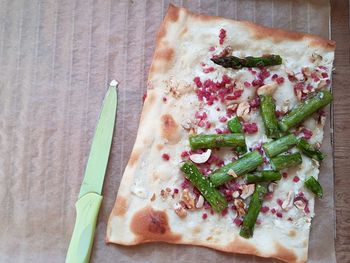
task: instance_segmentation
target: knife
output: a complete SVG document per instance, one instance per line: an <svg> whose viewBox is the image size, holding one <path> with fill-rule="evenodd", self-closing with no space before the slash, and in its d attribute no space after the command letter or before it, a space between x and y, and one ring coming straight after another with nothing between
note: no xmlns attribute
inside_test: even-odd
<svg viewBox="0 0 350 263"><path fill-rule="evenodd" d="M94 236L98 214L103 198L101 194L103 185L104 178L109 156L115 122L117 103L117 91L118 83L116 80L112 80L104 100L98 123L94 135L82 185L81 186L78 200L75 205L76 209L76 219L73 232L67 253L66 259L65 263L85 263L89 262Z"/></svg>

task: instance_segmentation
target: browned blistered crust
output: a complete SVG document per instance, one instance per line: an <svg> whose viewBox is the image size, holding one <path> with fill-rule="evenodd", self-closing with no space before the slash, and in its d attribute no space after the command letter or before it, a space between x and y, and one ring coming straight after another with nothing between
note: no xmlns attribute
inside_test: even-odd
<svg viewBox="0 0 350 263"><path fill-rule="evenodd" d="M293 251L284 247L280 244L276 242L275 243L275 250L276 250L275 254L271 255L271 256L284 261L287 262L299 262L297 261L297 257L293 252Z"/></svg>
<svg viewBox="0 0 350 263"><path fill-rule="evenodd" d="M127 165L131 167L138 161L141 153L139 150L135 149L131 154L130 158Z"/></svg>
<svg viewBox="0 0 350 263"><path fill-rule="evenodd" d="M183 8L179 8L171 4L170 3L169 10L173 13L182 11L195 18L203 21L214 20L218 20L225 21L231 23L237 23L242 24L252 32L257 39L268 38L272 38L275 42L279 42L287 40L301 40L305 38L310 40L310 46L319 46L326 49L333 50L335 49L335 41L330 40L322 38L316 35L305 33L298 32L294 32L277 28L273 28L261 26L248 21L236 21L215 16L211 16L199 14L195 14L188 10Z"/></svg>
<svg viewBox="0 0 350 263"><path fill-rule="evenodd" d="M128 200L122 196L119 195L116 200L116 202L113 208L112 213L113 215L118 216L124 216L128 209Z"/></svg>
<svg viewBox="0 0 350 263"><path fill-rule="evenodd" d="M147 91L146 99L145 99L142 111L142 115L146 116L149 111L154 104L156 99L156 96L154 92L150 91L148 93ZM141 115L141 119L142 121L142 117Z"/></svg>
<svg viewBox="0 0 350 263"><path fill-rule="evenodd" d="M140 210L133 215L131 222L130 228L132 232L136 235L135 244L156 241L163 241L173 243L179 242L181 239L181 235L177 234L171 232L169 225L167 213L163 211L157 211L150 207L145 207Z"/></svg>
<svg viewBox="0 0 350 263"><path fill-rule="evenodd" d="M295 230L291 230L288 232L288 236L293 237L295 237L297 233L296 232Z"/></svg>
<svg viewBox="0 0 350 263"><path fill-rule="evenodd" d="M168 141L169 143L174 144L178 142L180 138L179 130L179 126L174 119L170 114L165 114L161 116L161 131L162 137Z"/></svg>

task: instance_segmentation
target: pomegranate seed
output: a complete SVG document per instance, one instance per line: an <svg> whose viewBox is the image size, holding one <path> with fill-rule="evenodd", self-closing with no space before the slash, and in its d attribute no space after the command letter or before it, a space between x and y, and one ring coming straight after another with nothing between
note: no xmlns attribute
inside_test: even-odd
<svg viewBox="0 0 350 263"><path fill-rule="evenodd" d="M281 85L282 84L284 83L284 78L282 77L278 77L276 80L277 84Z"/></svg>
<svg viewBox="0 0 350 263"><path fill-rule="evenodd" d="M193 80L196 85L198 88L202 87L202 83L199 77L195 77Z"/></svg>
<svg viewBox="0 0 350 263"><path fill-rule="evenodd" d="M299 192L297 196L299 197L303 197L304 195L304 193L303 192Z"/></svg>
<svg viewBox="0 0 350 263"><path fill-rule="evenodd" d="M256 123L244 123L243 126L243 130L245 133L252 134L258 131L258 127L257 127Z"/></svg>
<svg viewBox="0 0 350 263"><path fill-rule="evenodd" d="M273 75L272 75L271 79L274 80L278 78L278 76L279 75L275 74Z"/></svg>
<svg viewBox="0 0 350 263"><path fill-rule="evenodd" d="M256 108L260 106L260 99L261 98L257 97L255 98L250 101L249 102L249 103L252 108Z"/></svg>
<svg viewBox="0 0 350 263"><path fill-rule="evenodd" d="M273 194L274 193L270 192L265 195L265 199L270 200L272 199L273 195Z"/></svg>
<svg viewBox="0 0 350 263"><path fill-rule="evenodd" d="M251 84L247 81L245 81L244 84L244 86L248 88L249 87L251 87Z"/></svg>
<svg viewBox="0 0 350 263"><path fill-rule="evenodd" d="M163 102L166 102L168 100L166 99L168 98L164 97L162 98Z"/></svg>
<svg viewBox="0 0 350 263"><path fill-rule="evenodd" d="M277 199L276 201L279 206L282 206L283 202L281 199Z"/></svg>
<svg viewBox="0 0 350 263"><path fill-rule="evenodd" d="M214 67L211 67L203 69L203 72L207 74L208 73L215 71L215 68Z"/></svg>
<svg viewBox="0 0 350 263"><path fill-rule="evenodd" d="M221 129L217 128L215 128L215 132L218 134L222 134L223 133Z"/></svg>
<svg viewBox="0 0 350 263"><path fill-rule="evenodd" d="M296 175L293 179L293 183L294 181L296 183L300 181L300 178L297 176Z"/></svg>
<svg viewBox="0 0 350 263"><path fill-rule="evenodd" d="M198 124L199 127L204 127L205 126L205 122L202 120L200 120Z"/></svg>
<svg viewBox="0 0 350 263"><path fill-rule="evenodd" d="M209 51L215 51L216 47L212 46L209 48Z"/></svg>
<svg viewBox="0 0 350 263"><path fill-rule="evenodd" d="M181 154L181 157L184 158L189 156L189 153L187 151L183 151Z"/></svg>
<svg viewBox="0 0 350 263"><path fill-rule="evenodd" d="M178 194L179 193L179 189L175 188L174 191L174 193Z"/></svg>
<svg viewBox="0 0 350 263"><path fill-rule="evenodd" d="M262 80L258 79L254 80L253 79L252 84L253 86L258 87L262 86L263 83Z"/></svg>
<svg viewBox="0 0 350 263"><path fill-rule="evenodd" d="M183 182L181 184L181 188L184 189L189 188L190 184L190 181L185 178Z"/></svg>
<svg viewBox="0 0 350 263"><path fill-rule="evenodd" d="M304 209L305 214L306 213L310 213L310 210L307 205Z"/></svg>
<svg viewBox="0 0 350 263"><path fill-rule="evenodd" d="M219 116L219 121L224 123L225 121L226 123L227 119L225 116L221 116L220 118Z"/></svg>
<svg viewBox="0 0 350 263"><path fill-rule="evenodd" d="M282 216L283 216L281 212L277 212L276 215L277 217L282 218Z"/></svg>
<svg viewBox="0 0 350 263"><path fill-rule="evenodd" d="M306 139L310 139L312 137L313 133L311 130L305 128L304 130L303 128L303 132L304 136L302 136Z"/></svg>
<svg viewBox="0 0 350 263"><path fill-rule="evenodd" d="M270 207L265 206L261 207L260 211L263 213L267 213L270 209L268 208Z"/></svg>
<svg viewBox="0 0 350 263"><path fill-rule="evenodd" d="M294 76L288 75L288 80L291 82L293 82L297 80L298 79Z"/></svg>
<svg viewBox="0 0 350 263"><path fill-rule="evenodd" d="M272 208L271 211L272 214L275 214L276 213L276 209L274 208Z"/></svg>
<svg viewBox="0 0 350 263"><path fill-rule="evenodd" d="M165 153L164 154L163 152L162 157L165 161L168 161L170 158L169 154Z"/></svg>
<svg viewBox="0 0 350 263"><path fill-rule="evenodd" d="M208 129L211 127L211 123L210 122L206 122L205 126L207 130Z"/></svg>
<svg viewBox="0 0 350 263"><path fill-rule="evenodd" d="M290 217L289 216L288 221L292 221L294 220Z"/></svg>
<svg viewBox="0 0 350 263"><path fill-rule="evenodd" d="M241 225L243 221L241 219L237 218L236 217L233 221L233 223L237 225L238 226L240 226Z"/></svg>
<svg viewBox="0 0 350 263"><path fill-rule="evenodd" d="M224 40L226 36L226 30L222 28L220 29L219 38L219 42L221 46L224 42Z"/></svg>
<svg viewBox="0 0 350 263"><path fill-rule="evenodd" d="M204 201L204 206L203 204L204 209L210 209L211 207L211 205L206 201Z"/></svg>
<svg viewBox="0 0 350 263"><path fill-rule="evenodd" d="M208 216L207 213L203 213L202 216L203 221L204 220L207 219Z"/></svg>
<svg viewBox="0 0 350 263"><path fill-rule="evenodd" d="M221 213L222 216L226 216L228 213L228 208L226 207ZM232 196L231 197L232 199Z"/></svg>
<svg viewBox="0 0 350 263"><path fill-rule="evenodd" d="M286 178L288 177L288 173L287 172L283 172L282 175L285 179Z"/></svg>
<svg viewBox="0 0 350 263"><path fill-rule="evenodd" d="M243 92L243 90L238 90L234 91L234 96L237 98L241 97L241 96Z"/></svg>

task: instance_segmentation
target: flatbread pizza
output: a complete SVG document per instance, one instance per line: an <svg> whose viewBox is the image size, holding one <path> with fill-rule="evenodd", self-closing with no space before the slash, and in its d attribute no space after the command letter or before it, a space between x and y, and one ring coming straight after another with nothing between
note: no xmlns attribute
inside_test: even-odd
<svg viewBox="0 0 350 263"><path fill-rule="evenodd" d="M156 38L156 48L149 74L147 90L135 144L122 178L116 201L108 222L106 242L127 245L161 241L171 243L203 246L222 251L276 258L286 262L307 262L310 227L314 211L314 199L323 197L322 188L318 181L319 166L325 155L320 151L325 121L324 107L332 101L330 86L335 43L313 35L263 27L252 23L196 14L185 9L170 5Z"/></svg>

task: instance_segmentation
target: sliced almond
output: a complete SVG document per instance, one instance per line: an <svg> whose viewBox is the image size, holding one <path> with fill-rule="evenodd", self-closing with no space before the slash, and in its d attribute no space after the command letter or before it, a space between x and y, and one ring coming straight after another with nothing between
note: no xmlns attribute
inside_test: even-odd
<svg viewBox="0 0 350 263"><path fill-rule="evenodd" d="M325 125L326 117L324 116L320 116L318 120L318 124L324 126Z"/></svg>
<svg viewBox="0 0 350 263"><path fill-rule="evenodd" d="M295 206L300 210L304 211L305 207L306 207L306 203L305 202L301 200L298 200L294 202L294 206Z"/></svg>
<svg viewBox="0 0 350 263"><path fill-rule="evenodd" d="M290 109L288 105L284 105L281 107L281 111L284 113L287 113Z"/></svg>
<svg viewBox="0 0 350 263"><path fill-rule="evenodd" d="M294 71L290 70L292 69L285 68L285 72L286 72L288 76L294 77L295 75Z"/></svg>
<svg viewBox="0 0 350 263"><path fill-rule="evenodd" d="M234 200L234 204L236 208L237 214L240 216L242 216L246 214L245 208L246 206L242 199L241 199L238 198Z"/></svg>
<svg viewBox="0 0 350 263"><path fill-rule="evenodd" d="M186 208L190 209L194 209L195 207L195 198L190 194L189 189L187 189L187 188L183 190L181 198L181 201L185 204Z"/></svg>
<svg viewBox="0 0 350 263"><path fill-rule="evenodd" d="M174 206L174 210L177 215L181 218L183 218L187 216L187 212L186 210L181 204L177 203Z"/></svg>
<svg viewBox="0 0 350 263"><path fill-rule="evenodd" d="M296 90L296 94L298 101L301 101L302 97L302 91L300 90Z"/></svg>
<svg viewBox="0 0 350 263"><path fill-rule="evenodd" d="M305 81L305 78L303 73L301 72L299 72L294 75L294 76L297 80L303 82L301 81Z"/></svg>
<svg viewBox="0 0 350 263"><path fill-rule="evenodd" d="M235 173L233 169L229 169L227 173L229 175L235 178L237 178L238 177L236 173Z"/></svg>
<svg viewBox="0 0 350 263"><path fill-rule="evenodd" d="M286 198L283 202L281 206L283 210L287 211L291 208L292 208L293 205L294 193L295 192L289 191Z"/></svg>
<svg viewBox="0 0 350 263"><path fill-rule="evenodd" d="M268 186L268 190L269 192L273 192L277 184L275 183L270 183Z"/></svg>
<svg viewBox="0 0 350 263"><path fill-rule="evenodd" d="M250 110L250 106L249 102L245 101L246 102L242 102L238 105L237 110L236 112L237 116L243 118L245 120L247 120L249 115Z"/></svg>
<svg viewBox="0 0 350 263"><path fill-rule="evenodd" d="M241 198L245 199L252 195L253 194L255 189L255 185L253 184L249 184L247 185L243 185L242 187L242 191Z"/></svg>
<svg viewBox="0 0 350 263"><path fill-rule="evenodd" d="M317 86L316 90L320 90L324 89L328 87L327 81L323 79L323 80L320 81Z"/></svg>
<svg viewBox="0 0 350 263"><path fill-rule="evenodd" d="M163 189L162 189L160 193L160 194L162 198L162 199L166 199L168 196L168 192Z"/></svg>
<svg viewBox="0 0 350 263"><path fill-rule="evenodd" d="M192 120L188 119L184 120L181 124L181 125L185 130L189 130L193 127L193 123L194 124Z"/></svg>
<svg viewBox="0 0 350 263"><path fill-rule="evenodd" d="M277 84L275 83L270 83L272 84L267 84L262 86L257 89L257 93L259 96L262 95L274 95L272 94L276 91L277 87Z"/></svg>
<svg viewBox="0 0 350 263"><path fill-rule="evenodd" d="M238 198L240 196L240 192L236 190L236 191L233 192L232 195L233 198Z"/></svg>
<svg viewBox="0 0 350 263"><path fill-rule="evenodd" d="M203 207L204 203L204 199L202 195L200 195L198 199L196 204L196 208L200 209L201 208Z"/></svg>
<svg viewBox="0 0 350 263"><path fill-rule="evenodd" d="M302 70L303 75L307 77L310 77L311 75L311 71L309 67L303 67Z"/></svg>
<svg viewBox="0 0 350 263"><path fill-rule="evenodd" d="M238 107L238 104L237 103L233 103L232 105L232 101L226 101L230 103L227 103L227 109L231 110L232 111L236 111Z"/></svg>
<svg viewBox="0 0 350 263"><path fill-rule="evenodd" d="M189 159L195 163L200 164L207 162L211 155L211 149L207 149L205 152L198 154L194 154L190 155Z"/></svg>
<svg viewBox="0 0 350 263"><path fill-rule="evenodd" d="M196 135L197 134L197 130L196 127L192 127L189 131L189 135Z"/></svg>
<svg viewBox="0 0 350 263"><path fill-rule="evenodd" d="M320 142L316 142L318 143L314 143L316 144L314 145L317 150L318 148L318 151L321 147L321 143Z"/></svg>
<svg viewBox="0 0 350 263"><path fill-rule="evenodd" d="M320 65L318 64L322 61L323 57L315 52L313 52L311 56L311 62L317 65Z"/></svg>

